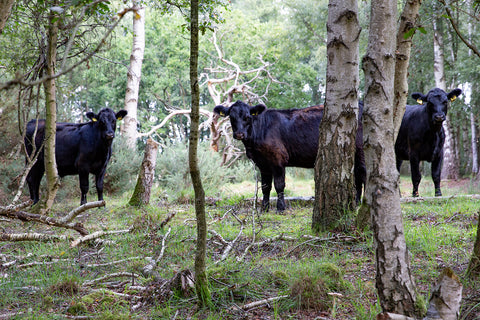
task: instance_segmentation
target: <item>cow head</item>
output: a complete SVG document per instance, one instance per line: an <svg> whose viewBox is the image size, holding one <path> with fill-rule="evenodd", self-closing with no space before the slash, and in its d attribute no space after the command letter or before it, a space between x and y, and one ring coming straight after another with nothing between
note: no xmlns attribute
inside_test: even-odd
<svg viewBox="0 0 480 320"><path fill-rule="evenodd" d="M426 102L426 109L430 116L431 122L436 125L440 125L445 120L448 108L448 101L454 101L462 92L462 90L457 88L453 90L448 94L440 88L435 88L430 90L427 95L422 94L417 92L412 94L412 98L416 99L419 104L422 104Z"/></svg>
<svg viewBox="0 0 480 320"><path fill-rule="evenodd" d="M232 127L233 133L234 138L240 140L246 140L251 138L252 124L256 117L258 116L267 109L265 105L261 104L255 106L251 106L239 100L229 107L225 107L221 105L219 105L214 108L214 112L219 115L224 117L229 116Z"/></svg>
<svg viewBox="0 0 480 320"><path fill-rule="evenodd" d="M108 108L102 108L98 114L91 112L87 112L86 115L94 124L100 131L103 140L111 142L115 136L116 122L118 120L120 120L127 115L127 110L120 110L119 112L115 113L112 109Z"/></svg>

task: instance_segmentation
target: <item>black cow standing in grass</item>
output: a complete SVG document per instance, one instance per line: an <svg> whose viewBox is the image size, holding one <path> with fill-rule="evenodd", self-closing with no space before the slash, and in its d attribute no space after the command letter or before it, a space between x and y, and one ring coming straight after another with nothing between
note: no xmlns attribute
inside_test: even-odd
<svg viewBox="0 0 480 320"><path fill-rule="evenodd" d="M76 124L72 123L57 123L56 128L56 148L55 146L57 168L60 178L69 175L79 175L79 181L81 192L81 204L85 204L87 200L86 196L89 188L89 173L95 174L98 200L103 200L103 181L107 165L111 155L112 142L115 136L116 122L126 116L127 111L123 110L116 113L111 108L104 108L97 115L90 111L85 115L92 121L85 123ZM45 133L45 120L31 120L27 125L25 139L27 153L31 155L33 151L33 145L32 140L36 129L35 142L35 150L39 153L37 161L29 172L27 179L31 198L35 204L39 201L39 189L41 180L45 171L43 142Z"/></svg>
<svg viewBox="0 0 480 320"><path fill-rule="evenodd" d="M255 106L251 106L241 101L237 101L231 107L225 107L221 105L215 107L214 112L222 116L229 116L232 127L234 138L242 141L245 147L247 157L253 160L260 170L263 196L262 209L268 211L270 193L272 186L272 178L278 196L277 205L277 211L282 211L286 208L284 199L285 179L285 166L296 167L313 168L314 166L318 149L319 127L323 114L323 106L315 106L302 109L275 110L267 109L265 105L260 104ZM365 168L362 155L355 162L355 174L362 178L356 180L363 182L356 185L357 193L357 201L359 201L362 191L362 185L365 181Z"/></svg>
<svg viewBox="0 0 480 320"><path fill-rule="evenodd" d="M448 93L438 88L434 88L425 95L421 93L412 93L412 97L421 105L407 105L402 121L395 145L396 163L399 173L403 160L410 160L411 174L413 186L412 197L419 197L418 188L421 178L421 174L419 168L420 161L424 161L431 162L431 173L435 188L435 196L442 196L440 187L442 163L443 161L443 149L445 138L444 130L442 124L446 117L449 101L454 101L463 91L457 88Z"/></svg>

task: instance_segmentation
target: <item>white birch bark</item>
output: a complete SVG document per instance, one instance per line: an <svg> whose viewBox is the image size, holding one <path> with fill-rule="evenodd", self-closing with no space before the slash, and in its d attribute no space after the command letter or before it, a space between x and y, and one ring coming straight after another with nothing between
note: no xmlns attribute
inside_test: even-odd
<svg viewBox="0 0 480 320"><path fill-rule="evenodd" d="M320 228L334 228L346 210L350 210L354 207L355 201L354 163L355 151L355 140L357 128L358 102L359 72L358 66L359 62L359 35L361 30L358 19L358 9L356 0L341 1L337 0L330 0L329 5L327 27L327 76L325 109L320 128L319 146L315 167L315 193L316 199L312 219L312 226L316 231Z"/></svg>
<svg viewBox="0 0 480 320"><path fill-rule="evenodd" d="M128 113L123 122L122 133L126 138L128 147L134 148L135 146L137 135L137 108L138 104L139 88L141 77L141 70L143 61L145 45L145 8L140 7L140 2L134 4L138 7L133 12L133 39L132 50L130 58L130 64L127 75L127 83L125 99L125 109Z"/></svg>
<svg viewBox="0 0 480 320"><path fill-rule="evenodd" d="M365 160L367 167L367 179L365 197L365 204L370 211L376 254L376 284L378 295L383 312L390 312L410 316L414 316L418 313L416 309L416 291L409 260L406 246L400 202L400 196L398 182L398 174L395 165L393 115L394 93L394 79L395 65L397 4L396 0L372 0L371 7L371 17L367 53L363 60L363 66L365 77L364 142Z"/></svg>
<svg viewBox="0 0 480 320"><path fill-rule="evenodd" d="M442 169L442 179L453 179L455 180L459 178L459 174L458 165L457 166L454 150L454 142L451 128L449 115L447 113L445 121L442 124L445 132L444 155ZM443 37L438 27L438 23L435 19L433 22L434 36L434 70L435 86L447 92L446 84L444 64Z"/></svg>

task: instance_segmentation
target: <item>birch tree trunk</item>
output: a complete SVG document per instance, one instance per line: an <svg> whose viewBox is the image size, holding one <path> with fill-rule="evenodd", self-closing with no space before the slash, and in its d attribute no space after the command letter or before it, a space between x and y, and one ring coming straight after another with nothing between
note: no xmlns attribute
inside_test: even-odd
<svg viewBox="0 0 480 320"><path fill-rule="evenodd" d="M141 206L148 205L150 199L151 191L154 180L156 161L158 150L159 144L152 139L150 137L147 141L144 156L141 167L138 177L136 186L128 205L137 206Z"/></svg>
<svg viewBox="0 0 480 320"><path fill-rule="evenodd" d="M190 68L191 100L192 104L191 109L191 124L189 142L189 167L195 194L195 207L197 227L197 236L195 260L195 287L200 307L211 306L211 299L206 272L206 254L207 228L205 210L205 193L202 184L198 162L197 152L198 148L199 124L200 113L199 112L199 94L198 71L199 35L199 25L198 16L199 4L198 0L191 0L191 25L190 32L191 36L190 45Z"/></svg>
<svg viewBox="0 0 480 320"><path fill-rule="evenodd" d="M442 124L445 132L444 155L442 169L442 179L459 179L459 168L454 151L454 142L451 128L449 115L447 113L445 121ZM439 25L439 20L434 19L433 23L434 35L434 68L435 86L447 92L444 65L444 61L443 38L442 31Z"/></svg>
<svg viewBox="0 0 480 320"><path fill-rule="evenodd" d="M355 141L357 128L359 71L358 67L359 59L359 35L361 30L358 19L358 11L357 0L329 0L327 28L327 74L325 110L320 127L319 146L315 167L315 199L312 220L312 229L317 230L334 229L345 212L353 209L355 205L355 184L354 177Z"/></svg>
<svg viewBox="0 0 480 320"><path fill-rule="evenodd" d="M370 30L366 55L363 59L363 67L365 75L365 81L364 140L365 162L367 166L367 179L365 197L365 204L370 211L376 254L376 287L383 312L388 312L412 316L417 315L416 304L416 291L413 277L411 273L403 226L398 181L398 173L395 167L393 115L395 58L396 40L395 42L396 26L397 2L393 0L372 0L371 11Z"/></svg>
<svg viewBox="0 0 480 320"><path fill-rule="evenodd" d="M394 129L394 141L396 141L397 135L402 121L406 106L408 95L408 83L407 79L413 34L405 39L405 37L417 24L419 10L422 0L407 0L400 19L399 29L397 33L396 46L395 81L394 79L394 111L393 115Z"/></svg>
<svg viewBox="0 0 480 320"><path fill-rule="evenodd" d="M0 34L1 34L3 30L10 15L15 0L0 0Z"/></svg>
<svg viewBox="0 0 480 320"><path fill-rule="evenodd" d="M472 176L476 176L479 172L478 161L477 137L476 132L476 127L475 116L473 112L474 111L470 111L470 118L471 134L471 138L472 158Z"/></svg>
<svg viewBox="0 0 480 320"><path fill-rule="evenodd" d="M45 151L44 155L45 159L45 169L47 181L47 195L43 208L40 209L42 214L46 214L52 206L60 183L56 164L55 153L56 131L56 82L54 78L50 78L44 82L44 86L46 101L45 143L44 147ZM47 64L47 68L46 72L48 76L53 76L55 73L55 69L57 54L58 26L58 17L55 11L51 10L49 20L47 54L46 60Z"/></svg>
<svg viewBox="0 0 480 320"><path fill-rule="evenodd" d="M139 88L141 77L141 70L143 61L145 45L145 8L140 7L141 5L140 1L134 1L135 8L133 12L133 39L132 50L130 58L130 64L127 75L127 83L125 99L125 109L128 113L124 120L124 123L122 127L122 133L126 138L127 146L132 149L135 147L137 135L137 108L138 104Z"/></svg>

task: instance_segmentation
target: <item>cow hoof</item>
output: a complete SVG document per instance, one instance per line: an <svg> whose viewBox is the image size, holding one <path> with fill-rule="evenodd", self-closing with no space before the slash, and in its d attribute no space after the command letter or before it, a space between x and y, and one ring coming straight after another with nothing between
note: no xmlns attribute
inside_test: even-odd
<svg viewBox="0 0 480 320"><path fill-rule="evenodd" d="M438 192L435 192L435 197L439 197L443 195L442 194L439 190Z"/></svg>
<svg viewBox="0 0 480 320"><path fill-rule="evenodd" d="M419 197L419 195L418 191L416 191L412 193L412 197Z"/></svg>

